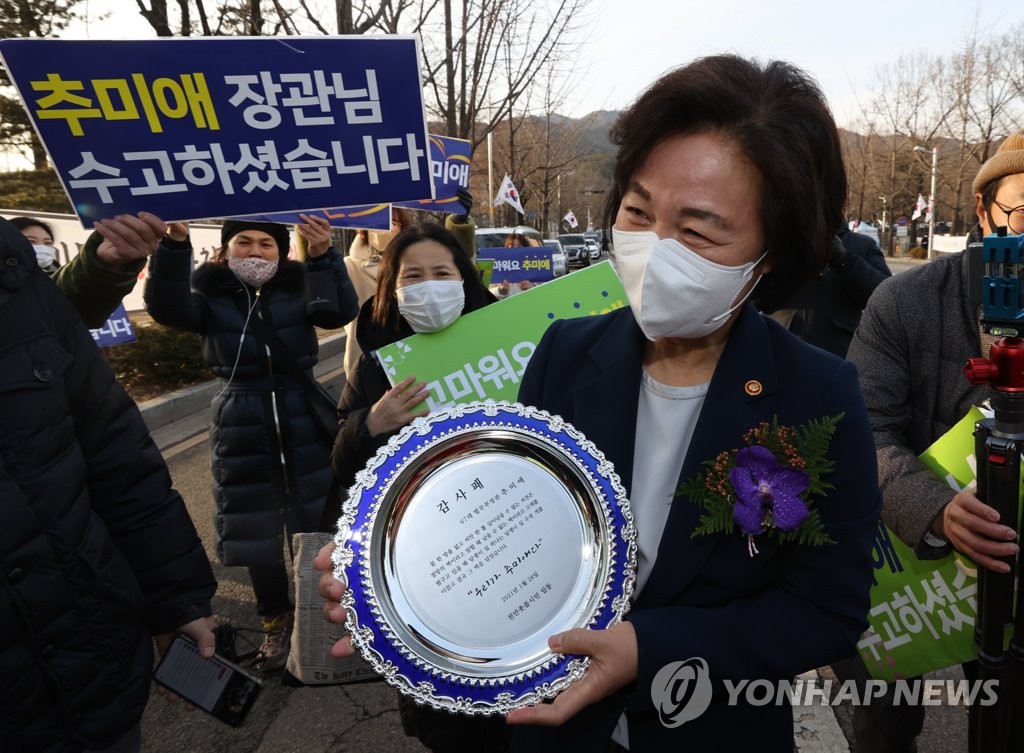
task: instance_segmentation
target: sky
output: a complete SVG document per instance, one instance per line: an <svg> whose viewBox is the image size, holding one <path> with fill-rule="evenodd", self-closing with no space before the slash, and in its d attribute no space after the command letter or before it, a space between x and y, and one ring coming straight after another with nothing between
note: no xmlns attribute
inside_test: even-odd
<svg viewBox="0 0 1024 753"><path fill-rule="evenodd" d="M1024 21L1024 5L1010 0L933 0L924 3L895 0L854 0L843 3L814 0L592 0L580 18L573 63L576 81L561 114L577 117L599 109L621 109L664 71L703 55L730 52L765 60L775 58L787 60L806 70L819 81L841 126L856 123L859 103L869 98L879 64L895 62L901 54L922 51L945 56L959 49L973 28L981 39L1001 34ZM90 14L116 8L108 19L67 29L62 37L103 39L152 38L153 31L138 13L134 0L86 0Z"/></svg>
<svg viewBox="0 0 1024 753"><path fill-rule="evenodd" d="M875 74L880 63L894 63L900 55L921 50L944 56L960 49L973 27L981 39L999 35L1024 21L1024 5L1009 0L909 2L905 0L855 0L844 2L821 0L621 0L595 0L603 7L583 64L590 64L578 97L583 109L622 109L643 88L667 70L703 55L730 52L762 60L779 59L790 61L810 73L824 90L837 121L843 126L857 121L858 101L864 103L877 79Z"/></svg>

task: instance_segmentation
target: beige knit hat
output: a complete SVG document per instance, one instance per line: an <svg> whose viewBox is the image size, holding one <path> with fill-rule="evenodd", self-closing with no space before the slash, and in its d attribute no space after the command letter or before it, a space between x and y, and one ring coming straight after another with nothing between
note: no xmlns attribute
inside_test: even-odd
<svg viewBox="0 0 1024 753"><path fill-rule="evenodd" d="M993 156L984 163L974 180L972 188L974 193L981 193L987 184L994 180L1013 174L1024 173L1024 129L1011 135L1006 139Z"/></svg>

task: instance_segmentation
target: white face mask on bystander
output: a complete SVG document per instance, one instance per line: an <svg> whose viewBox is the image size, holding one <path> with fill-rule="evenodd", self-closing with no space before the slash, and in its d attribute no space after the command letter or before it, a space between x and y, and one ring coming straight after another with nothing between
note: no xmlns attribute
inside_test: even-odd
<svg viewBox="0 0 1024 753"><path fill-rule="evenodd" d="M416 333L430 333L442 330L454 323L462 313L465 301L463 280L429 280L396 288L396 294L399 312Z"/></svg>
<svg viewBox="0 0 1024 753"><path fill-rule="evenodd" d="M760 279L761 274L740 299L736 300L753 275L753 271L767 255L767 250L757 260L735 267L722 265L706 259L672 238L661 239L654 232L618 230L612 227L614 249L613 264L622 282L635 317L646 337L652 341L664 338L701 338L711 334L723 326L731 315L749 296Z"/></svg>
<svg viewBox="0 0 1024 753"><path fill-rule="evenodd" d="M50 266L55 261L55 249L51 246L37 244L33 244L33 249L34 249L38 265L44 269Z"/></svg>

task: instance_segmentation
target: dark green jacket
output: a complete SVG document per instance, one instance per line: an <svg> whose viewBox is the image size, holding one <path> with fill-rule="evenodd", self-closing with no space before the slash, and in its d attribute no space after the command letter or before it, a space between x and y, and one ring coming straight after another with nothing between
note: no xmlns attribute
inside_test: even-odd
<svg viewBox="0 0 1024 753"><path fill-rule="evenodd" d="M97 250L103 239L98 232L92 232L79 254L57 270L52 276L58 286L75 307L88 328L100 327L121 302L132 290L146 263L146 258L115 267L108 266L97 257Z"/></svg>

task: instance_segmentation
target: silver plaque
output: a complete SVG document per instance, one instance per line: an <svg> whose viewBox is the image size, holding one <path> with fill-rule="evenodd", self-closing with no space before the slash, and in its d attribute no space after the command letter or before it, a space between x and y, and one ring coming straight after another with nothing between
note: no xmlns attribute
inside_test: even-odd
<svg viewBox="0 0 1024 753"><path fill-rule="evenodd" d="M353 643L373 668L403 693L431 707L472 714L501 714L554 696L584 675L590 659L552 653L547 644L548 636L572 628L603 629L619 622L628 610L635 580L636 537L631 510L618 476L599 450L561 417L518 403L489 401L452 406L416 420L388 441L358 475L342 510L334 555L335 575L349 585L343 600Z"/></svg>

